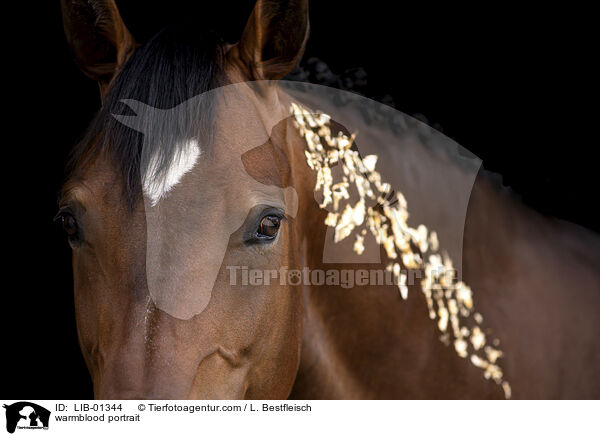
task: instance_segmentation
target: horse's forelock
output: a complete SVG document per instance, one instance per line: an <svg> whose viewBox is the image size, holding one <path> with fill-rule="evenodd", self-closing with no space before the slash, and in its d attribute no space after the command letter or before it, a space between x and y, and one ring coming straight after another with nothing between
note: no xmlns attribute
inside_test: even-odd
<svg viewBox="0 0 600 436"><path fill-rule="evenodd" d="M141 191L144 178L142 150L147 147L145 154L151 155L155 174L167 173L170 165L181 151L179 144L186 144L195 137L207 138L211 136L214 106L207 102L194 110L194 116L179 117L177 123L165 129L164 111L148 111L144 115L144 124L157 127L152 138L144 138L144 129L133 128L122 121L125 117L134 117L138 115L126 101L137 101L148 107L160 109L172 109L190 99L222 84L224 80L224 44L216 34L196 30L165 29L136 50L115 78L107 95L104 104L92 122L83 138L72 151L67 170L69 179L87 166L100 151L111 158L123 181L123 195L131 208Z"/></svg>

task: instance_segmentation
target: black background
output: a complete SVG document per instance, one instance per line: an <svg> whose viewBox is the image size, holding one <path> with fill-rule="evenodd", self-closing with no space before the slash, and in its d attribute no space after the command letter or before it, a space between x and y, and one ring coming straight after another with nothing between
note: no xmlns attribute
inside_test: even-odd
<svg viewBox="0 0 600 436"><path fill-rule="evenodd" d="M421 113L432 123L442 126L444 133L482 158L486 168L503 174L505 184L511 186L524 200L541 211L600 231L596 207L598 183L595 155L598 139L584 139L593 124L589 103L595 104L589 83L591 59L589 11L540 8L525 9L520 5L486 3L475 7L440 6L435 3L401 4L373 0L355 5L342 0L311 1L311 36L304 59L315 56L324 60L337 73L353 67L364 67L373 92L393 94L398 109L409 114ZM6 135L3 142L5 201L3 208L6 254L2 300L2 370L0 397L30 399L91 397L91 384L78 348L72 298L70 250L62 233L52 223L66 156L99 106L97 86L78 71L63 37L59 1L21 2L18 10L5 12L4 22L11 25L10 35L4 38L4 103L9 110L2 116ZM130 0L118 2L123 18L136 39L142 43L165 25L185 21L214 28L232 42L238 38L254 3L250 1L201 2Z"/></svg>

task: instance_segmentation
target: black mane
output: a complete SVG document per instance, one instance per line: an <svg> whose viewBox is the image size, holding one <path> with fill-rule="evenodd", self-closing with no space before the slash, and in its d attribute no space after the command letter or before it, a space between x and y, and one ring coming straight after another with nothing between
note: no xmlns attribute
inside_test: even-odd
<svg viewBox="0 0 600 436"><path fill-rule="evenodd" d="M113 115L136 115L120 100L127 99L136 100L155 108L170 109L191 98L219 86L223 80L223 41L213 33L187 29L183 30L167 28L160 32L143 45L136 49L114 80L102 107L95 117L82 140L73 150L69 161L67 174L71 177L82 168L100 151L107 151L120 171L125 185L124 192L131 206L141 188L140 161L143 139L143 134L122 124ZM212 111L210 107L201 110L201 120L195 120L196 126L189 126L194 129L197 135L204 135L212 124ZM161 150L161 155L167 160L172 150ZM161 147L169 147L169 142L162 141Z"/></svg>

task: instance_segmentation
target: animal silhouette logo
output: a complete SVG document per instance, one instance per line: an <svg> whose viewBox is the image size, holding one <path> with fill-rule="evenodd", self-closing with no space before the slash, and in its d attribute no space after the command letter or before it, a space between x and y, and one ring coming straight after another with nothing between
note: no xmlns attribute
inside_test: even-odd
<svg viewBox="0 0 600 436"><path fill-rule="evenodd" d="M14 433L17 428L22 429L48 429L50 416L51 412L45 408L34 403L22 401L7 405L2 405L6 410L6 428L9 433Z"/></svg>

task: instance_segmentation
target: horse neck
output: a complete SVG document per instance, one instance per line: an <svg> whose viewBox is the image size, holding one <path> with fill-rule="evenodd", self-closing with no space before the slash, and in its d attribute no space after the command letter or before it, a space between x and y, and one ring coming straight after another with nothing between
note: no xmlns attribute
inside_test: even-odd
<svg viewBox="0 0 600 436"><path fill-rule="evenodd" d="M462 359L458 358L452 349L441 344L435 323L429 319L425 300L418 285L410 286L408 300L402 299L396 286L364 286L345 289L340 286L303 286L303 335L300 366L292 397L319 398L444 398L460 396L503 397L500 389L482 381L481 372ZM324 224L326 212L317 205L313 191L315 176L305 163L303 141L294 135L296 143L293 147L296 187L301 200L298 227L299 254L298 267L313 270L349 269L384 270L388 262L382 251L380 263L358 264L332 264L323 262L323 254L328 230Z"/></svg>
<svg viewBox="0 0 600 436"><path fill-rule="evenodd" d="M464 236L464 278L474 289L475 303L500 340L506 356L505 372L511 381L513 391L523 398L584 398L600 391L600 382L594 372L600 366L600 353L589 351L598 349L596 333L600 328L600 318L595 314L600 301L600 238L593 232L571 223L543 215L527 207L507 188L503 188L482 171L477 180L470 201ZM589 357L583 365L571 365L564 362L581 362L583 354ZM531 366L536 368L534 379L529 378Z"/></svg>
<svg viewBox="0 0 600 436"><path fill-rule="evenodd" d="M292 398L353 398L357 399L374 398L502 398L502 391L494 384L483 380L481 372L464 359L459 358L451 347L445 346L440 340L435 322L428 318L425 300L418 286L409 286L409 297L403 301L396 286L369 286L346 289L339 286L308 286L303 289L303 335L300 366L292 394ZM341 265L305 262L309 267L326 270L334 268L383 269L385 264ZM325 232L316 235L305 249L308 256L319 256Z"/></svg>
<svg viewBox="0 0 600 436"><path fill-rule="evenodd" d="M563 363L570 353L574 359L594 345L595 336L580 333L599 331L600 319L593 310L600 305L600 238L594 233L568 223L546 217L524 206L515 195L490 180L485 173L461 169L439 156L432 156L416 135L407 134L401 158L396 150L372 150L397 169L398 181L390 181L406 195L410 214L420 222L433 217L434 222L425 222L429 228L441 231L441 247L445 247L444 232L457 239L454 244L464 266L461 277L474 290L475 309L484 316L484 323L500 341L506 357L500 362L517 398L568 396L579 389L582 370L565 372ZM407 301L401 299L395 286L377 286L346 289L336 286L311 286L303 289L304 319L301 362L292 396L318 398L457 398L503 398L502 392L496 385L483 379L480 371L440 342L434 322L428 319L424 299L417 287L410 288ZM307 201L301 206L304 235L312 235L302 244L302 266L326 270L340 265L324 264L321 259L327 230L323 224L326 214L313 199L314 174L310 174L302 155L304 144L297 145L298 159L294 166L304 167L304 191L298 194ZM434 199L418 194L424 183L432 183L437 195ZM533 361L538 362L536 376L542 382L534 384L525 379ZM555 345L561 341L571 344L577 336L582 346L573 346L567 351ZM592 371L600 365L600 355L596 353L593 361L583 371ZM379 269L383 264L351 265L356 269ZM587 384L589 392L600 388L600 381ZM456 186L469 187L467 194L456 192ZM379 144L387 144L387 138L375 138ZM600 380L590 373L589 380ZM577 289L577 298L573 299L573 289ZM444 140L435 134L433 140ZM461 224L449 226L448 221Z"/></svg>

